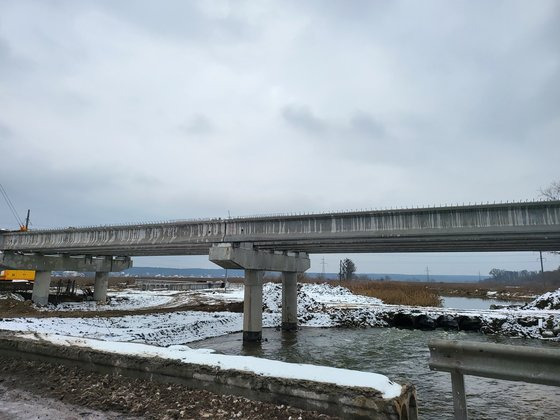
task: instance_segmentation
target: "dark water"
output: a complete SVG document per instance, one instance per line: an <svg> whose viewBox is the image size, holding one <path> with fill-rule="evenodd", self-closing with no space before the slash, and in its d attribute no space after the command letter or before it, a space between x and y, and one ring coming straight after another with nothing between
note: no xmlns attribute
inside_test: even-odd
<svg viewBox="0 0 560 420"><path fill-rule="evenodd" d="M270 328L263 331L264 342L260 345L242 346L242 334L233 334L188 344L192 347L216 349L219 353L248 355L290 362L305 363L381 373L398 382L412 382L417 389L421 419L451 419L453 410L450 377L448 373L430 371L428 365L429 353L427 342L435 338L499 343L540 347L552 347L560 349L560 344L540 341L488 336L477 333L434 331L404 330L392 328L345 329L339 328L303 328L296 333L285 333ZM466 376L467 401L470 419L560 419L560 388L516 382L495 380Z"/></svg>
<svg viewBox="0 0 560 420"><path fill-rule="evenodd" d="M524 302L517 302L501 300L491 299L470 298L462 297L442 297L442 306L445 308L450 308L462 310L468 309L479 310L483 310L490 309L490 305L501 305L505 306L514 305L522 305Z"/></svg>

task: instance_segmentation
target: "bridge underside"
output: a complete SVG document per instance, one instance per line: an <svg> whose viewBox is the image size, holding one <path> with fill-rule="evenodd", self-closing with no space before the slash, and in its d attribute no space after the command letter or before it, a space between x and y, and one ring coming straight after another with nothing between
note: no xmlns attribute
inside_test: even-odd
<svg viewBox="0 0 560 420"><path fill-rule="evenodd" d="M250 241L256 249L304 252L310 254L349 253L404 253L427 252L489 252L512 251L555 251L560 250L560 233L550 233L518 235L520 234L452 235L404 237L348 238L271 241ZM91 246L70 245L70 246L59 245L54 248L37 246L17 250L18 252L31 253L55 254L92 255L160 256L171 255L208 255L211 247L222 242L207 242L203 243L172 244L168 243L156 244L105 244L101 243ZM238 242L231 241L223 241L227 243Z"/></svg>

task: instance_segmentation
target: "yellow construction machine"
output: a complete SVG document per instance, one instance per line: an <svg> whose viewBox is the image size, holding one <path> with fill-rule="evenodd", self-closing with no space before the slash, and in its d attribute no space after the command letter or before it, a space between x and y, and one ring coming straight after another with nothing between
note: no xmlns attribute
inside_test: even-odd
<svg viewBox="0 0 560 420"><path fill-rule="evenodd" d="M13 282L20 281L33 282L35 279L35 270L10 270L8 269L0 271L0 281L15 281Z"/></svg>
<svg viewBox="0 0 560 420"><path fill-rule="evenodd" d="M0 281L8 287L8 283L13 283L14 286L17 283L29 283L35 281L35 271L31 270L14 270L7 269L0 271ZM29 227L30 210L27 211L25 222L21 220L14 206L2 184L0 184L0 193L4 198L8 207L18 222L20 232L27 232Z"/></svg>

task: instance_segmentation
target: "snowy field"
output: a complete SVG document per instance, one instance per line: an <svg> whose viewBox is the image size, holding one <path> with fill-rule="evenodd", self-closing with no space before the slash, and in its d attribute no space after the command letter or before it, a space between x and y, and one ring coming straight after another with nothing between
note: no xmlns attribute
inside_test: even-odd
<svg viewBox="0 0 560 420"><path fill-rule="evenodd" d="M109 305L97 305L93 302L60 305L54 309L50 307L53 317L31 318L5 318L0 321L0 329L80 337L113 341L142 343L162 346L177 345L235 332L242 331L242 314L230 312L214 312L184 311L131 315L115 317L86 317L64 318L55 317L57 311L79 310L90 311L111 309L116 310L165 307L174 307L189 302L212 304L227 302L241 302L243 298L243 286L227 289L210 289L202 291L173 291L153 292L128 290L110 293L111 301ZM333 327L342 326L365 327L383 327L388 325L387 316L423 316L430 321L442 316L477 318L482 323L484 332L560 341L560 291L545 294L521 309L477 310L463 310L385 305L378 299L354 295L346 288L324 284L301 284L298 288L298 319L300 325L310 327ZM281 284L266 283L263 290L263 327L279 327L281 323Z"/></svg>
<svg viewBox="0 0 560 420"><path fill-rule="evenodd" d="M45 307L37 307L38 310L49 312L87 311L128 310L133 310L153 308L171 308L193 303L210 304L229 302L239 302L243 301L243 285L235 285L226 290L222 289L213 289L190 291L172 291L168 290L152 291L142 291L135 289L127 289L120 291L109 291L108 294L109 299L107 304L98 305L95 301L71 302L67 302L56 305L50 304Z"/></svg>
<svg viewBox="0 0 560 420"><path fill-rule="evenodd" d="M169 305L174 299L179 292L173 291L141 291L129 289L117 292L108 292L110 298L107 304L99 305L95 301L72 302L67 302L56 305L50 304L46 307L38 307L37 309L44 311L95 311L118 310L132 310L139 309L160 307Z"/></svg>
<svg viewBox="0 0 560 420"><path fill-rule="evenodd" d="M45 307L37 307L38 310L45 312L54 312L87 311L92 312L114 310L124 311L154 308L171 308L194 303L203 304L213 304L229 302L239 302L243 301L243 285L235 285L227 290L221 289L213 289L190 291L175 291L169 290L147 291L142 291L135 289L127 289L120 291L109 291L107 304L98 305L95 301L71 302L67 302L56 305L50 304Z"/></svg>

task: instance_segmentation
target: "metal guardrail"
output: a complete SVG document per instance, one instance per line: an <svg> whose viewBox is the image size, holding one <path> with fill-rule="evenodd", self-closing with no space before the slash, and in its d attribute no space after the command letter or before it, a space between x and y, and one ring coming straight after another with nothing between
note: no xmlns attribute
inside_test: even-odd
<svg viewBox="0 0 560 420"><path fill-rule="evenodd" d="M98 225L81 225L69 227L38 227L32 229L32 233L44 233L62 231L69 231L107 228L111 229L116 228L137 227L170 225L184 223L234 222L245 221L250 221L255 219L280 217L282 218L308 216L321 216L330 215L337 216L367 212L375 213L380 212L395 212L421 210L427 211L437 209L443 209L466 208L476 206L496 206L530 204L549 204L560 200L534 199L486 202L453 203L400 206L393 207L389 206L360 209L328 210L305 212L282 212L222 217L217 216L211 217L142 221L130 222L129 221ZM21 232L0 228L0 234L12 234Z"/></svg>
<svg viewBox="0 0 560 420"><path fill-rule="evenodd" d="M451 376L455 419L467 420L467 410L464 380L464 375L468 375L514 381L520 381L555 386L560 386L560 349L555 349L528 347L486 343L439 340L435 340L428 343L431 355L429 362L429 369L450 372Z"/></svg>

